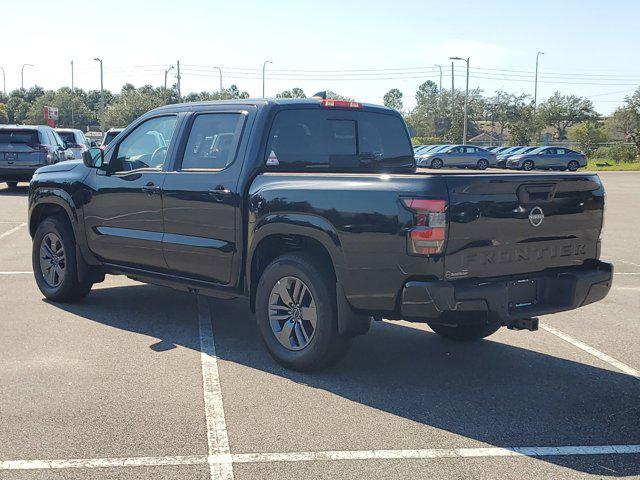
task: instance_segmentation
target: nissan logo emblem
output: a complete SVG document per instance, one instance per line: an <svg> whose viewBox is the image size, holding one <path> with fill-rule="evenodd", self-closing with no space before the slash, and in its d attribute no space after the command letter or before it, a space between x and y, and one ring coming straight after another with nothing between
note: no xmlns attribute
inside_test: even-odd
<svg viewBox="0 0 640 480"><path fill-rule="evenodd" d="M531 211L528 217L529 221L532 226L537 227L541 225L545 217L543 210L538 206L535 206Z"/></svg>

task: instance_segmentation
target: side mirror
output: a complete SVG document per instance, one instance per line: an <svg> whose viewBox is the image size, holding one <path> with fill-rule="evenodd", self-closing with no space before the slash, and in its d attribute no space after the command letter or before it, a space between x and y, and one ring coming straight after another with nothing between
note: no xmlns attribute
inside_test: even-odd
<svg viewBox="0 0 640 480"><path fill-rule="evenodd" d="M98 145L95 140L91 140L90 143L90 147L93 148L97 148L98 146Z"/></svg>
<svg viewBox="0 0 640 480"><path fill-rule="evenodd" d="M68 160L74 160L75 158L75 156L72 150L68 149L65 152L65 158Z"/></svg>
<svg viewBox="0 0 640 480"><path fill-rule="evenodd" d="M102 169L104 162L104 153L102 149L97 147L93 147L85 151L84 151L82 155L84 164L90 168L95 168Z"/></svg>

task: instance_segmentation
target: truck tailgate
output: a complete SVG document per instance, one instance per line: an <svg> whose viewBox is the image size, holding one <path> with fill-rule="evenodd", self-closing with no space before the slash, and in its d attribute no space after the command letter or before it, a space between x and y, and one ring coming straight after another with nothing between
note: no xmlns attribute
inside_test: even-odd
<svg viewBox="0 0 640 480"><path fill-rule="evenodd" d="M445 177L449 194L449 229L447 237L445 264L445 278L451 280L462 278L480 278L524 274L540 271L548 268L581 265L585 260L599 258L599 238L603 219L604 190L596 174L555 174L450 175Z"/></svg>

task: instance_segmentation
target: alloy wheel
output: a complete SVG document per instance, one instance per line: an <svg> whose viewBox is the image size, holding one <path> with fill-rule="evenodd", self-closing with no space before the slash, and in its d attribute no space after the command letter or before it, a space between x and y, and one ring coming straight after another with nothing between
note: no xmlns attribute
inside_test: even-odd
<svg viewBox="0 0 640 480"><path fill-rule="evenodd" d="M55 233L49 231L42 239L40 247L40 267L41 273L46 284L51 288L55 288L61 285L66 267L66 258L63 244L59 236Z"/></svg>
<svg viewBox="0 0 640 480"><path fill-rule="evenodd" d="M288 276L280 279L272 288L269 299L269 319L271 330L280 344L289 350L296 351L301 350L309 344L315 335L317 323L317 314L315 301L311 292L307 285L297 277Z"/></svg>

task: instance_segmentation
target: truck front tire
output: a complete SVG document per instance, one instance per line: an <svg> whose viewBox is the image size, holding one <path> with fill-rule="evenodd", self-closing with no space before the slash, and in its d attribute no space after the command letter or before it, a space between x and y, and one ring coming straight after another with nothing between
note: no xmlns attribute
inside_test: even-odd
<svg viewBox="0 0 640 480"><path fill-rule="evenodd" d="M75 238L69 222L56 216L47 218L38 225L33 239L32 254L32 264L36 282L41 292L47 299L58 302L72 302L82 299L89 293L93 284L89 281L79 282L77 272Z"/></svg>
<svg viewBox="0 0 640 480"><path fill-rule="evenodd" d="M278 363L293 370L304 371L318 370L335 363L343 357L352 343L352 336L339 335L335 287L335 281L313 256L303 253L291 253L280 256L267 266L260 278L256 294L256 318L259 331L270 354Z"/></svg>
<svg viewBox="0 0 640 480"><path fill-rule="evenodd" d="M437 334L446 338L457 341L469 341L478 340L489 336L499 330L500 325L488 323L461 325L444 325L432 323L428 323L429 327Z"/></svg>

